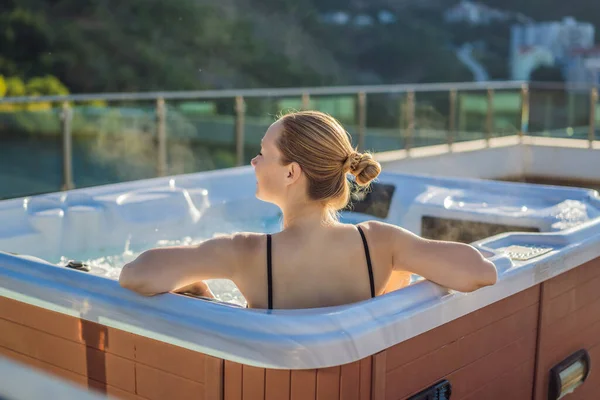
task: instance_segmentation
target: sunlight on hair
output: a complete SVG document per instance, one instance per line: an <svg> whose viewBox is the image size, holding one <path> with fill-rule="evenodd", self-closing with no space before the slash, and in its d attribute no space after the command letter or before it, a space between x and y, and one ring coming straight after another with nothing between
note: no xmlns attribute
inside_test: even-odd
<svg viewBox="0 0 600 400"><path fill-rule="evenodd" d="M360 153L352 146L350 135L335 118L325 113L317 111L301 111L284 114L279 118L283 125L283 132L277 144L282 154L282 163L286 165L293 162L297 162L305 173L309 182L308 195L312 200L321 201L335 218L337 212L345 207L350 201L350 185L347 179L347 173L354 175L356 184L360 187L368 186L370 182L378 176L381 170L381 165L368 152Z"/></svg>

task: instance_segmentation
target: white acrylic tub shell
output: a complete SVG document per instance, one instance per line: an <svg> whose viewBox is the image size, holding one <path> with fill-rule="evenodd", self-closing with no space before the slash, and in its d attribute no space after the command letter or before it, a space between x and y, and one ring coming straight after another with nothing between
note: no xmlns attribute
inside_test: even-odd
<svg viewBox="0 0 600 400"><path fill-rule="evenodd" d="M0 252L0 295L225 359L259 367L293 369L318 368L344 364L361 359L544 281L600 256L600 198L597 192L589 190L486 181L391 174L381 174L379 182L397 186L386 221L420 233L421 217L425 215L539 228L541 233L506 233L474 243L495 263L499 273L498 283L469 294L452 292L430 282L422 281L401 290L363 302L337 307L302 310L253 310L171 294L147 298L121 288L116 281L52 264L63 255L100 252L106 248L143 245L165 239L177 239L185 236L208 237L216 233L234 231L249 221L279 219L279 209L254 199L255 179L249 167L229 170L133 182L0 202L0 249L25 256ZM527 260L516 260L514 248L509 246L522 246L522 252L541 247L546 253ZM360 213L345 213L344 220L356 222L375 218Z"/></svg>

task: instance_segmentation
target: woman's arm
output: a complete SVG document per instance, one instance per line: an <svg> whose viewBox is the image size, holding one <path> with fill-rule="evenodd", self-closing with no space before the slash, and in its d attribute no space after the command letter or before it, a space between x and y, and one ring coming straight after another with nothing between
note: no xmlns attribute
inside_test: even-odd
<svg viewBox="0 0 600 400"><path fill-rule="evenodd" d="M179 290L202 280L220 278L233 280L242 264L251 241L247 239L256 235L239 233L232 235L214 238L192 246L180 246L150 249L141 254L133 261L124 266L120 275L119 282L121 286L147 296Z"/></svg>
<svg viewBox="0 0 600 400"><path fill-rule="evenodd" d="M370 224L382 239L387 241L393 258L392 263L394 271L409 271L445 287L462 292L470 292L485 286L496 284L497 279L497 272L494 264L488 260L477 250L473 246L462 243L424 239L406 230L396 226L378 222Z"/></svg>

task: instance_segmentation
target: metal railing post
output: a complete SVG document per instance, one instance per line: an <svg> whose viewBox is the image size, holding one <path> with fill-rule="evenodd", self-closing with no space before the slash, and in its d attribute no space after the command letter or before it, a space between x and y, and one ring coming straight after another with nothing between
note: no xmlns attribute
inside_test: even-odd
<svg viewBox="0 0 600 400"><path fill-rule="evenodd" d="M590 96L590 111L589 130L588 132L589 148L593 148L593 143L595 139L595 131L596 113L596 109L598 98L598 89L595 87L591 89Z"/></svg>
<svg viewBox="0 0 600 400"><path fill-rule="evenodd" d="M519 143L523 143L523 136L528 133L529 119L529 88L527 84L523 84L521 88L521 114L520 129L518 133L519 139Z"/></svg>
<svg viewBox="0 0 600 400"><path fill-rule="evenodd" d="M302 96L302 110L308 110L310 107L310 95L307 93L303 93Z"/></svg>
<svg viewBox="0 0 600 400"><path fill-rule="evenodd" d="M576 100L574 92L575 89L567 87L566 86L567 104L567 127L573 127L574 123L575 116L575 112Z"/></svg>
<svg viewBox="0 0 600 400"><path fill-rule="evenodd" d="M410 154L410 150L412 149L415 124L415 92L412 90L407 93L407 105L406 109L407 115L407 125L405 141L405 147L407 151L407 154Z"/></svg>
<svg viewBox="0 0 600 400"><path fill-rule="evenodd" d="M486 126L486 146L489 147L490 145L490 141L492 136L493 128L493 116L494 118L493 108L494 90L490 88L487 91L487 103Z"/></svg>
<svg viewBox="0 0 600 400"><path fill-rule="evenodd" d="M236 160L236 165L241 167L244 163L244 130L245 108L244 98L241 96L236 96L235 101L235 109L236 115L235 126Z"/></svg>
<svg viewBox="0 0 600 400"><path fill-rule="evenodd" d="M358 95L358 147L359 151L364 151L366 128L366 94L363 92L359 92Z"/></svg>
<svg viewBox="0 0 600 400"><path fill-rule="evenodd" d="M456 113L456 107L457 91L453 88L449 93L449 123L447 137L447 141L450 153L452 150L452 146L455 139L456 119L455 121Z"/></svg>
<svg viewBox="0 0 600 400"><path fill-rule="evenodd" d="M552 110L553 102L552 93L550 92L545 96L544 105L544 131L548 131L551 129L552 125Z"/></svg>
<svg viewBox="0 0 600 400"><path fill-rule="evenodd" d="M166 106L163 98L158 98L156 101L156 120L158 149L157 166L157 176L161 177L167 175L167 148L166 125Z"/></svg>
<svg viewBox="0 0 600 400"><path fill-rule="evenodd" d="M74 188L72 162L72 125L73 111L68 102L62 102L62 110L60 115L61 121L63 141L63 181L62 190L70 190Z"/></svg>

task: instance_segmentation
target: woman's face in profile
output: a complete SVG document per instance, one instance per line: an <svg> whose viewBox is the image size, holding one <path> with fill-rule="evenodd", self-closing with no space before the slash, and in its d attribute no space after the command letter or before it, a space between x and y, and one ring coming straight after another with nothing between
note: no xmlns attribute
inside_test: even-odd
<svg viewBox="0 0 600 400"><path fill-rule="evenodd" d="M256 189L256 195L258 199L268 202L276 203L283 192L285 186L284 181L287 172L287 168L281 164L281 153L276 144L282 129L282 125L279 120L271 125L265 134L261 142L261 149L258 155L253 158L251 162L255 172L257 188Z"/></svg>

